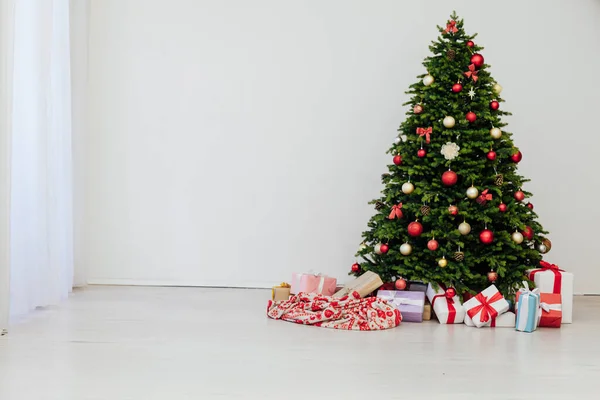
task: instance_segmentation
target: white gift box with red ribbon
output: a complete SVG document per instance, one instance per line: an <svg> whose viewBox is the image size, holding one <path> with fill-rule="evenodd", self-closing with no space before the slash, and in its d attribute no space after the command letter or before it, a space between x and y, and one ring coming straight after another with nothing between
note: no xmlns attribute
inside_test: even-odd
<svg viewBox="0 0 600 400"><path fill-rule="evenodd" d="M440 284L440 288L434 289L430 283L427 288L426 294L438 319L441 324L459 324L464 322L465 314L465 310L460 301L460 299L457 294L451 298L447 298L445 294L446 287Z"/></svg>
<svg viewBox="0 0 600 400"><path fill-rule="evenodd" d="M467 315L476 327L490 326L493 319L506 312L510 306L509 304L498 290L495 285L492 285L487 288L470 299L463 304Z"/></svg>
<svg viewBox="0 0 600 400"><path fill-rule="evenodd" d="M527 273L530 280L534 281L536 288L540 289L540 293L546 293L561 294L562 304L562 323L572 323L573 295L574 288L573 283L574 278L573 274L565 271L561 269L556 265L541 261L540 268L528 270Z"/></svg>

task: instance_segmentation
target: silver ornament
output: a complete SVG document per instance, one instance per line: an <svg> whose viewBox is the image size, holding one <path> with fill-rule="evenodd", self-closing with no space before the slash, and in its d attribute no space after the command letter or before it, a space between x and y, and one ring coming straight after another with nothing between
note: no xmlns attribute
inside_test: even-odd
<svg viewBox="0 0 600 400"><path fill-rule="evenodd" d="M477 188L473 186L472 186L467 189L466 194L469 199L474 199L478 197L479 193Z"/></svg>
<svg viewBox="0 0 600 400"><path fill-rule="evenodd" d="M469 223L463 222L458 227L459 232L463 235L466 235L470 233L471 229L471 227Z"/></svg>
<svg viewBox="0 0 600 400"><path fill-rule="evenodd" d="M544 254L548 252L548 251L547 247L543 244L539 244L538 247L538 251L542 254Z"/></svg>
<svg viewBox="0 0 600 400"><path fill-rule="evenodd" d="M400 246L400 251L402 255L410 255L412 251L412 247L410 244L406 243L405 243Z"/></svg>
<svg viewBox="0 0 600 400"><path fill-rule="evenodd" d="M428 74L428 75L425 76L422 81L425 86L430 86L434 81L434 77Z"/></svg>
<svg viewBox="0 0 600 400"><path fill-rule="evenodd" d="M443 120L443 125L447 128L451 128L455 126L455 119L451 116L446 116Z"/></svg>
<svg viewBox="0 0 600 400"><path fill-rule="evenodd" d="M413 192L414 190L414 186L411 182L407 182L402 185L402 192L406 194L409 194Z"/></svg>
<svg viewBox="0 0 600 400"><path fill-rule="evenodd" d="M397 137L394 139L394 143L396 144L400 144L402 141L403 140L399 137Z"/></svg>
<svg viewBox="0 0 600 400"><path fill-rule="evenodd" d="M524 238L522 234L519 232L517 231L512 234L512 239L516 244L520 244L523 242Z"/></svg>

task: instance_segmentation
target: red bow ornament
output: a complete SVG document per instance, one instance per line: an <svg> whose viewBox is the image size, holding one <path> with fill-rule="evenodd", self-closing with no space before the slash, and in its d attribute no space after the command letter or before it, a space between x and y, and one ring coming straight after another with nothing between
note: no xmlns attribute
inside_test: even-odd
<svg viewBox="0 0 600 400"><path fill-rule="evenodd" d="M420 127L416 129L416 133L420 135L421 137L425 136L426 138L426 143L430 143L430 134L432 134L432 127L424 128Z"/></svg>
<svg viewBox="0 0 600 400"><path fill-rule="evenodd" d="M469 68L469 71L465 72L464 75L468 78L472 78L473 81L477 83L478 77L477 75L479 71L477 71L475 66L474 64L470 64L468 68Z"/></svg>
<svg viewBox="0 0 600 400"><path fill-rule="evenodd" d="M475 297L480 304L468 310L467 313L472 320L481 310L480 318L480 322L485 323L496 318L498 314L498 311L492 307L492 303L499 301L503 299L503 297L500 292L496 292L495 294L488 299L486 296L481 293L477 294Z"/></svg>
<svg viewBox="0 0 600 400"><path fill-rule="evenodd" d="M492 200L493 197L491 193L488 193L489 189L485 189L477 198L477 203L481 205L485 205L487 201Z"/></svg>
<svg viewBox="0 0 600 400"><path fill-rule="evenodd" d="M450 32L450 33L454 33L458 32L458 29L456 27L456 21L452 20L450 20L447 24L446 29L443 31L445 35L446 34Z"/></svg>
<svg viewBox="0 0 600 400"><path fill-rule="evenodd" d="M403 217L403 214L401 209L402 207L402 203L397 204L399 205L393 205L390 213L388 217L388 219L392 219L399 218L399 219Z"/></svg>

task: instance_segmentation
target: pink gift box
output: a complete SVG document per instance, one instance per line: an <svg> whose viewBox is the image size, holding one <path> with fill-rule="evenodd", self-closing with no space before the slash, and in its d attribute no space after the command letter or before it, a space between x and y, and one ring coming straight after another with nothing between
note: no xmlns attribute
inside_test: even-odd
<svg viewBox="0 0 600 400"><path fill-rule="evenodd" d="M291 290L291 294L296 294L301 292L322 294L328 296L332 296L336 291L337 280L334 278L320 274L318 275L307 273L292 273Z"/></svg>

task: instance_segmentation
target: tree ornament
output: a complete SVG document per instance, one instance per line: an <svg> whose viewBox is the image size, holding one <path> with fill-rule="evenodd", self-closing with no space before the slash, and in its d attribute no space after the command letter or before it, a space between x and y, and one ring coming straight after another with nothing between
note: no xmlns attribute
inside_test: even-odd
<svg viewBox="0 0 600 400"><path fill-rule="evenodd" d="M384 243L380 245L380 250L382 254L386 254L389 250L389 246L386 244Z"/></svg>
<svg viewBox="0 0 600 400"><path fill-rule="evenodd" d="M462 262L464 260L465 256L464 252L460 251L455 252L453 256L453 259L458 262Z"/></svg>
<svg viewBox="0 0 600 400"><path fill-rule="evenodd" d="M444 268L447 266L448 262L445 258L444 255L439 261L438 259L438 263L439 267Z"/></svg>
<svg viewBox="0 0 600 400"><path fill-rule="evenodd" d="M480 68L484 65L484 57L481 55L477 53L476 53L472 55L470 59L470 63L475 65L475 67Z"/></svg>
<svg viewBox="0 0 600 400"><path fill-rule="evenodd" d="M359 253L360 252L364 251L367 247L367 246L364 242L360 244L358 248Z"/></svg>
<svg viewBox="0 0 600 400"><path fill-rule="evenodd" d="M396 280L394 284L397 291L398 290L402 290L406 289L407 285L406 279L400 278Z"/></svg>
<svg viewBox="0 0 600 400"><path fill-rule="evenodd" d="M401 189L404 194L411 194L414 190L414 186L410 181L403 184Z"/></svg>
<svg viewBox="0 0 600 400"><path fill-rule="evenodd" d="M524 192L523 192L520 190L516 191L514 194L515 201L516 200L520 202L524 200L525 196Z"/></svg>
<svg viewBox="0 0 600 400"><path fill-rule="evenodd" d="M484 205L489 201L493 199L493 195L491 193L487 193L489 192L489 189L486 189L477 197L476 201L477 203L483 206Z"/></svg>
<svg viewBox="0 0 600 400"><path fill-rule="evenodd" d="M422 205L420 209L420 211L423 216L427 216L429 215L431 210L430 206L426 205Z"/></svg>
<svg viewBox="0 0 600 400"><path fill-rule="evenodd" d="M474 199L478 197L479 193L477 188L473 186L472 186L468 188L466 192L466 196L470 199Z"/></svg>
<svg viewBox="0 0 600 400"><path fill-rule="evenodd" d="M501 174L497 174L495 177L494 182L496 186L502 186L504 181L503 180L503 175Z"/></svg>
<svg viewBox="0 0 600 400"><path fill-rule="evenodd" d="M471 48L475 46L473 45L475 45L473 41L470 40L466 42L467 47L471 47Z"/></svg>
<svg viewBox="0 0 600 400"><path fill-rule="evenodd" d="M490 109L494 111L499 109L499 102L495 100L492 100L489 105Z"/></svg>
<svg viewBox="0 0 600 400"><path fill-rule="evenodd" d="M476 114L474 112L470 111L465 116L468 122L471 123L475 122L477 118Z"/></svg>
<svg viewBox="0 0 600 400"><path fill-rule="evenodd" d="M534 209L534 205L532 203L528 202L527 205L528 208L532 210Z"/></svg>
<svg viewBox="0 0 600 400"><path fill-rule="evenodd" d="M425 149L422 148L418 150L417 155L419 158L423 158L425 157L427 153Z"/></svg>
<svg viewBox="0 0 600 400"><path fill-rule="evenodd" d="M382 254L381 249L381 245L383 244L379 243L374 246L374 250L375 254L380 255Z"/></svg>
<svg viewBox="0 0 600 400"><path fill-rule="evenodd" d="M417 221L413 221L415 222L411 222L408 226L407 231L410 236L417 237L421 235L423 231L423 227L421 223Z"/></svg>
<svg viewBox="0 0 600 400"><path fill-rule="evenodd" d="M400 246L400 252L401 254L406 256L411 254L412 250L412 246L408 243L405 243Z"/></svg>
<svg viewBox="0 0 600 400"><path fill-rule="evenodd" d="M355 273L361 272L360 271L360 264L356 263L354 263L351 268L351 271Z"/></svg>
<svg viewBox="0 0 600 400"><path fill-rule="evenodd" d="M490 283L494 283L498 278L498 274L492 270L493 271L488 272L487 276L488 280Z"/></svg>
<svg viewBox="0 0 600 400"><path fill-rule="evenodd" d="M463 87L461 83L459 82L458 82L452 86L452 92L456 93L460 93L462 91Z"/></svg>
<svg viewBox="0 0 600 400"><path fill-rule="evenodd" d="M490 150L486 155L487 159L491 161L495 160L496 158L496 152L492 150Z"/></svg>
<svg viewBox="0 0 600 400"><path fill-rule="evenodd" d="M517 150L518 151L511 156L511 160L516 163L519 163L522 159L522 154L521 152Z"/></svg>
<svg viewBox="0 0 600 400"><path fill-rule="evenodd" d="M401 143L402 141L400 137L396 137L394 140L394 143L397 145Z"/></svg>
<svg viewBox="0 0 600 400"><path fill-rule="evenodd" d="M476 94L473 88L470 88L469 93L468 91L468 96L469 96L472 101L473 99L474 98Z"/></svg>
<svg viewBox="0 0 600 400"><path fill-rule="evenodd" d="M458 180L458 176L454 171L450 170L446 171L442 174L442 182L446 187L452 186L456 184Z"/></svg>
<svg viewBox="0 0 600 400"><path fill-rule="evenodd" d="M458 229L460 233L460 234L465 235L469 234L471 230L471 227L466 221L460 224L459 223Z"/></svg>
<svg viewBox="0 0 600 400"><path fill-rule="evenodd" d="M375 208L378 212L379 211L386 206L385 205L383 202L379 201L378 200L375 204Z"/></svg>
<svg viewBox="0 0 600 400"><path fill-rule="evenodd" d="M544 254L548 252L548 250L546 246L543 244L541 242L538 246L538 251L542 254Z"/></svg>
<svg viewBox="0 0 600 400"><path fill-rule="evenodd" d="M533 230L530 226L526 226L525 230L523 232L522 230L522 234L526 240L532 240L534 235L534 231Z"/></svg>
<svg viewBox="0 0 600 400"><path fill-rule="evenodd" d="M393 205L390 213L387 218L391 220L396 218L400 219L403 218L403 213L401 209L402 209L402 203L400 202L399 204Z"/></svg>
<svg viewBox="0 0 600 400"><path fill-rule="evenodd" d="M496 95L500 95L503 89L501 85L497 83L495 83L492 88L492 89Z"/></svg>
<svg viewBox="0 0 600 400"><path fill-rule="evenodd" d="M516 231L511 235L513 241L517 244L521 244L523 242L524 238L522 234L520 232Z"/></svg>
<svg viewBox="0 0 600 400"><path fill-rule="evenodd" d="M494 235L492 231L488 229L485 229L481 231L479 236L481 243L488 245L492 243L494 239Z"/></svg>
<svg viewBox="0 0 600 400"><path fill-rule="evenodd" d="M430 86L434 81L434 77L431 75L427 74L423 79L422 81L425 86Z"/></svg>
<svg viewBox="0 0 600 400"><path fill-rule="evenodd" d="M402 164L402 157L399 155L397 155L393 157L393 163L398 166Z"/></svg>
<svg viewBox="0 0 600 400"><path fill-rule="evenodd" d="M499 211L503 213L507 211L507 207L505 203L500 203L498 207Z"/></svg>
<svg viewBox="0 0 600 400"><path fill-rule="evenodd" d="M470 64L468 67L469 70L463 73L467 78L471 78L475 83L479 79L478 74L478 72L474 64Z"/></svg>
<svg viewBox="0 0 600 400"><path fill-rule="evenodd" d="M458 207L454 205L450 205L448 208L448 212L452 215L457 215L459 210L458 211Z"/></svg>
<svg viewBox="0 0 600 400"><path fill-rule="evenodd" d="M458 156L459 154L460 147L455 143L452 142L448 142L441 146L441 154L445 156L443 157L447 160L452 160Z"/></svg>
<svg viewBox="0 0 600 400"><path fill-rule="evenodd" d="M448 60L453 61L455 58L456 54L455 50L450 49L450 50L447 51L446 54Z"/></svg>
<svg viewBox="0 0 600 400"><path fill-rule="evenodd" d="M456 290L454 288L450 287L451 288L446 289L445 293L445 297L449 299L450 299L456 296Z"/></svg>
<svg viewBox="0 0 600 400"><path fill-rule="evenodd" d="M499 139L502 135L502 133L500 129L498 128L493 128L490 130L490 134L493 139Z"/></svg>
<svg viewBox="0 0 600 400"><path fill-rule="evenodd" d="M447 116L443 119L443 123L444 127L449 128L451 128L455 126L455 119L451 116Z"/></svg>
<svg viewBox="0 0 600 400"><path fill-rule="evenodd" d="M546 238L545 237L542 241L542 245L543 243L546 247L548 252L549 251L550 251L552 247L552 244L550 240Z"/></svg>
<svg viewBox="0 0 600 400"><path fill-rule="evenodd" d="M451 20L449 21L448 22L446 28L443 32L445 34L452 33L450 34L456 33L458 32L458 28L456 28L456 22L455 20Z"/></svg>
<svg viewBox="0 0 600 400"><path fill-rule="evenodd" d="M413 108L414 115L415 114L421 114L423 111L423 106L420 104L416 104Z"/></svg>
<svg viewBox="0 0 600 400"><path fill-rule="evenodd" d="M431 251L435 251L439 248L439 244L434 238L430 240L429 240L427 244L427 248Z"/></svg>

